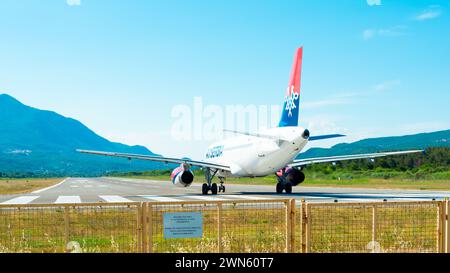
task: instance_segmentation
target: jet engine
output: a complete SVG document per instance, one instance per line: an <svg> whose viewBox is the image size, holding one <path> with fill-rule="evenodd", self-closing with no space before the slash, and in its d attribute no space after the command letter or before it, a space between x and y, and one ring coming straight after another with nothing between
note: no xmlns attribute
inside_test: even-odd
<svg viewBox="0 0 450 273"><path fill-rule="evenodd" d="M189 187L192 183L194 179L194 175L190 168L191 167L186 164L182 164L181 166L174 169L170 177L173 184L178 187Z"/></svg>

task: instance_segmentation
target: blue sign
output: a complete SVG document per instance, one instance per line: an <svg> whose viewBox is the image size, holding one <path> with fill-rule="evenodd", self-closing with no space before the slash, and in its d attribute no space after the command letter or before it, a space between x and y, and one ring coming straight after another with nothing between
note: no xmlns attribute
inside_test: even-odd
<svg viewBox="0 0 450 273"><path fill-rule="evenodd" d="M163 218L164 238L202 238L203 228L203 221L201 212L178 212L174 213L164 213Z"/></svg>

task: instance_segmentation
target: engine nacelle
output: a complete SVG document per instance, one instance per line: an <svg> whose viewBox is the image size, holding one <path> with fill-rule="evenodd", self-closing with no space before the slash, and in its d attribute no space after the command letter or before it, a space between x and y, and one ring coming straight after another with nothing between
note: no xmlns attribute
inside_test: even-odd
<svg viewBox="0 0 450 273"><path fill-rule="evenodd" d="M179 187L189 187L192 183L194 179L194 175L193 173L187 165L182 164L180 167L176 168L172 171L171 178L172 183L176 186Z"/></svg>
<svg viewBox="0 0 450 273"><path fill-rule="evenodd" d="M305 179L305 176L303 172L295 168L286 168L285 172L284 173L284 177L286 181L292 183L293 186L297 186L297 185L302 183ZM281 169L278 173L277 171L277 175L281 177L283 175Z"/></svg>

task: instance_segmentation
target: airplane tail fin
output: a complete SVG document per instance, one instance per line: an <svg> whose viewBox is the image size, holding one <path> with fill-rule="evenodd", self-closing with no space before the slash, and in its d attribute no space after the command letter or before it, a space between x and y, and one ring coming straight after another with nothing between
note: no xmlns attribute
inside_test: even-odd
<svg viewBox="0 0 450 273"><path fill-rule="evenodd" d="M294 61L288 86L283 106L281 119L279 123L279 127L294 126L298 126L299 108L300 92L301 78L302 58L303 46L297 49L294 57Z"/></svg>

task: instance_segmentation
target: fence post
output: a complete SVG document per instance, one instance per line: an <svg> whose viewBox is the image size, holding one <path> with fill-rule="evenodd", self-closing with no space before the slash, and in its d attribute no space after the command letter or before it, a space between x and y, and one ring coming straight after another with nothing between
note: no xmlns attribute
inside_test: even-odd
<svg viewBox="0 0 450 273"><path fill-rule="evenodd" d="M444 231L445 236L445 253L450 253L450 223L449 219L450 209L450 203L448 199L449 198L445 198L445 224L444 226L445 232Z"/></svg>
<svg viewBox="0 0 450 273"><path fill-rule="evenodd" d="M141 230L142 238L142 249L145 254L148 250L147 241L147 208L146 203L143 203L142 206L142 232Z"/></svg>
<svg viewBox="0 0 450 273"><path fill-rule="evenodd" d="M293 253L296 252L296 246L295 242L296 236L296 201L295 199L291 199L290 201L290 205L291 211L290 209L291 224L290 228L291 230L291 234L290 238L291 242L291 251L289 252Z"/></svg>
<svg viewBox="0 0 450 273"><path fill-rule="evenodd" d="M301 252L304 253L309 253L310 235L309 212L309 207L307 203L306 203L304 199L302 199L301 204Z"/></svg>
<svg viewBox="0 0 450 273"><path fill-rule="evenodd" d="M67 253L67 247L66 247L69 242L70 238L70 219L69 214L70 206L66 206L68 205L64 206L64 229L65 247Z"/></svg>
<svg viewBox="0 0 450 273"><path fill-rule="evenodd" d="M287 253L291 252L291 204L290 200L286 200L288 201L285 201L285 230L286 234L285 251Z"/></svg>
<svg viewBox="0 0 450 273"><path fill-rule="evenodd" d="M377 205L374 204L372 208L372 242L374 243L376 242L377 232L376 234L377 218Z"/></svg>
<svg viewBox="0 0 450 273"><path fill-rule="evenodd" d="M143 252L142 237L143 234L142 229L142 208L143 204L141 201L137 206L137 238L138 252Z"/></svg>
<svg viewBox="0 0 450 273"><path fill-rule="evenodd" d="M222 202L218 202L217 205L218 218L217 222L218 228L218 251L219 253L223 253L222 233Z"/></svg>
<svg viewBox="0 0 450 273"><path fill-rule="evenodd" d="M306 253L310 253L311 251L311 215L310 204L306 204L306 211L305 209L306 215Z"/></svg>
<svg viewBox="0 0 450 273"><path fill-rule="evenodd" d="M437 250L438 253L443 253L445 250L445 229L445 202L440 201L439 203L438 201L438 237L437 241L438 245Z"/></svg>
<svg viewBox="0 0 450 273"><path fill-rule="evenodd" d="M153 253L153 207L151 203L146 203L147 207L147 211L148 227L148 253Z"/></svg>

